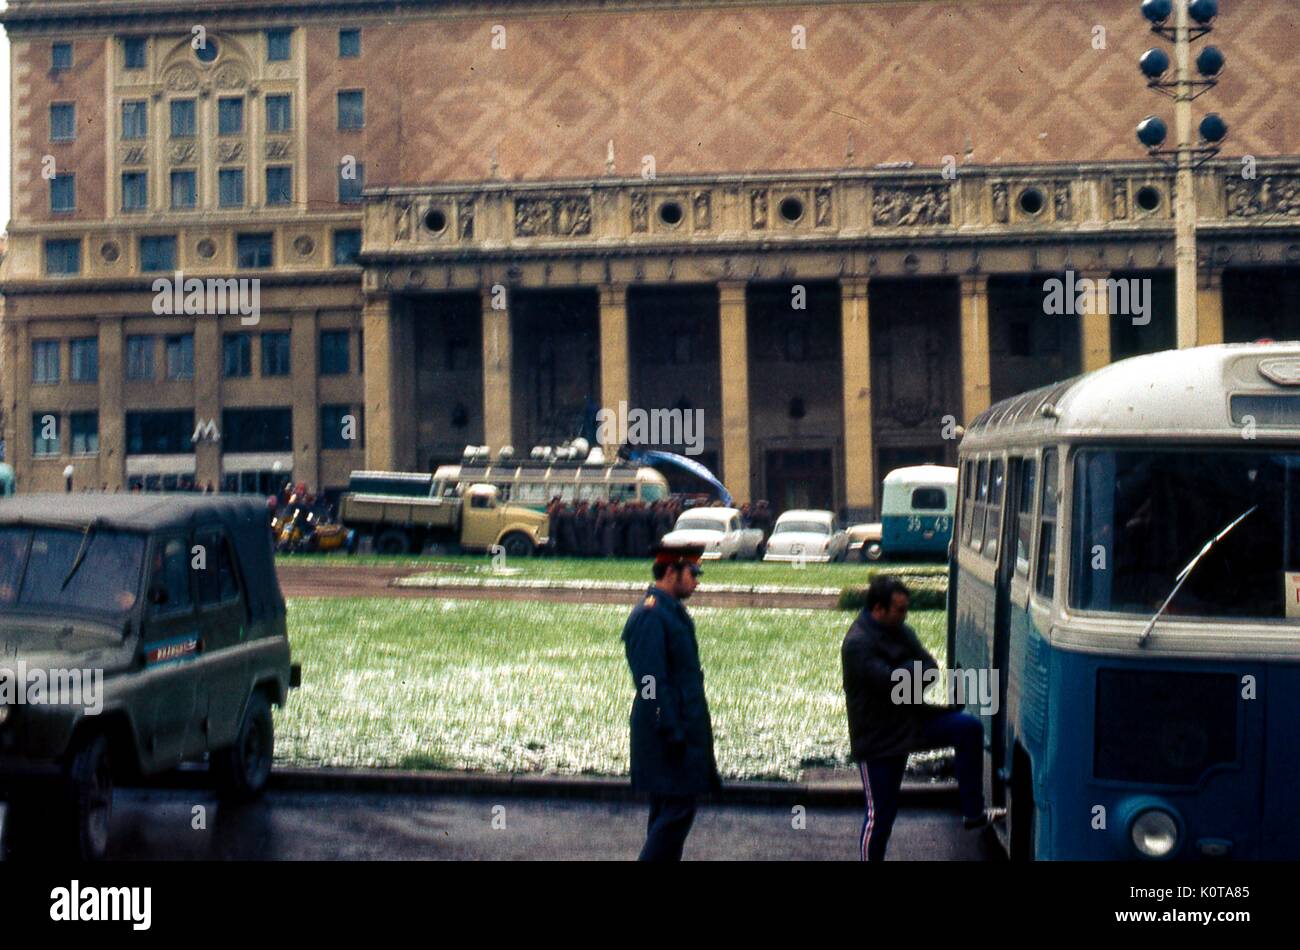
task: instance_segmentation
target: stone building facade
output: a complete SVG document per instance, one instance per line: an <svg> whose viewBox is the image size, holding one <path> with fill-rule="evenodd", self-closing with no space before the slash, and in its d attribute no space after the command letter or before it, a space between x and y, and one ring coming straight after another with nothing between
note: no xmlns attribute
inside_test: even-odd
<svg viewBox="0 0 1300 950"><path fill-rule="evenodd" d="M770 497L777 507L829 506L857 518L876 508L881 476L897 465L954 458L953 429L996 399L1174 341L1172 171L1138 149L1132 125L1163 102L1143 88L1135 60L1154 41L1130 0L905 0L855 3L638 0L496 3L401 0L196 4L176 0L12 2L3 19L12 42L13 216L3 274L4 437L22 489L59 488L69 464L77 487L170 486L189 479L252 492L287 477L337 489L355 467L425 469L473 444L522 448L567 437L591 406L702 410L702 455L739 499ZM1293 90L1300 84L1300 27L1282 3L1236 3L1214 37L1230 67L1209 98L1233 125L1228 152L1198 169L1200 342L1300 336L1300 143ZM157 313L155 280L258 278L260 313ZM1138 280L1147 314L1047 313L1048 281Z"/></svg>

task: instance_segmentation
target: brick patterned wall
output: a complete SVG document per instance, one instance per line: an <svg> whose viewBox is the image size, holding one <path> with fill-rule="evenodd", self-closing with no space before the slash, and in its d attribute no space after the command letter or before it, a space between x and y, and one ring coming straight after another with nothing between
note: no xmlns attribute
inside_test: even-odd
<svg viewBox="0 0 1300 950"><path fill-rule="evenodd" d="M103 113L109 41L102 39L74 39L72 70L51 74L51 41L47 38L14 42L11 49L14 93L11 121L12 135L13 217L19 221L93 220L105 217L105 122L113 119ZM42 160L45 155L53 155L57 173L75 172L77 209L75 213L51 214L48 181L42 177ZM76 102L76 140L69 143L51 143L49 109L52 102Z"/></svg>

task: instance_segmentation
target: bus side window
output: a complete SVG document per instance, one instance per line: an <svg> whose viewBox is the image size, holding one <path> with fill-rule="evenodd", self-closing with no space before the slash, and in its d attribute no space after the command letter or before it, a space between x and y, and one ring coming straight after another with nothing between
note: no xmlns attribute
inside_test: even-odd
<svg viewBox="0 0 1300 950"><path fill-rule="evenodd" d="M1048 450L1043 455L1042 490L1038 554L1036 570L1036 590L1042 596L1051 600L1054 596L1056 565L1055 539L1057 515L1057 459L1055 450Z"/></svg>
<svg viewBox="0 0 1300 950"><path fill-rule="evenodd" d="M997 561L1004 489L1004 462L1000 459L993 459L990 465L987 514L982 555L992 561Z"/></svg>
<svg viewBox="0 0 1300 950"><path fill-rule="evenodd" d="M961 543L966 544L970 543L973 518L973 507L975 491L975 461L967 460L964 464L962 475L963 494L962 511Z"/></svg>
<svg viewBox="0 0 1300 950"><path fill-rule="evenodd" d="M981 459L978 463L976 485L976 494L974 506L974 525L971 533L970 544L971 548L977 552L982 549L984 535L989 484L988 479L988 459Z"/></svg>
<svg viewBox="0 0 1300 950"><path fill-rule="evenodd" d="M1016 574L1023 578L1028 578L1032 546L1033 523L1032 519L1035 490L1035 460L1027 457L1023 463L1017 518L1017 545L1015 567Z"/></svg>

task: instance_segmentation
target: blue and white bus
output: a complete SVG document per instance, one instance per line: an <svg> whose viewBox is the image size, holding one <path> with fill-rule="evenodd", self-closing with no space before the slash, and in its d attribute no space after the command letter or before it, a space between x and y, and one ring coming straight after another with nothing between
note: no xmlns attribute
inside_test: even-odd
<svg viewBox="0 0 1300 950"><path fill-rule="evenodd" d="M1300 859L1300 440L1300 343L1213 346L1141 356L996 404L973 421L961 442L958 522L950 565L948 656L952 667L998 672L998 709L985 717L987 794L1010 811L998 833L1014 859Z"/></svg>
<svg viewBox="0 0 1300 950"><path fill-rule="evenodd" d="M957 493L958 470L954 467L927 464L896 469L888 473L882 482L881 527L881 556L886 558L907 557L925 557L942 562L949 548Z"/></svg>

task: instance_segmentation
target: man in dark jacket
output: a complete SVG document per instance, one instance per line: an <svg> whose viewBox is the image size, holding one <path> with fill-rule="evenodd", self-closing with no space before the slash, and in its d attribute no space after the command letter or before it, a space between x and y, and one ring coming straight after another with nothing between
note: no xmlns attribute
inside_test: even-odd
<svg viewBox="0 0 1300 950"><path fill-rule="evenodd" d="M656 546L653 574L655 580L629 618L621 635L636 691L630 716L632 788L650 798L647 838L639 859L645 861L680 861L684 842L693 822L697 798L720 788L713 747L713 737L694 625L682 602L695 590L703 548L699 545Z"/></svg>
<svg viewBox="0 0 1300 950"><path fill-rule="evenodd" d="M881 576L868 587L866 606L848 631L842 645L843 678L853 759L857 760L866 799L866 812L860 839L860 859L882 861L898 808L898 797L909 752L951 746L956 749L956 769L965 828L982 828L1003 816L1005 809L984 809L982 781L983 729L979 719L954 708L920 703L921 683L911 683L917 672L938 671L937 663L906 622L910 597L907 587L898 578Z"/></svg>

